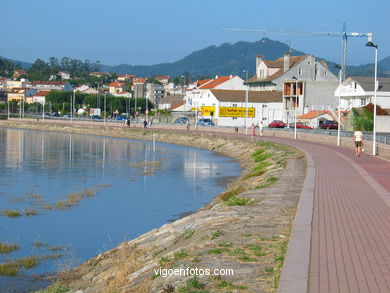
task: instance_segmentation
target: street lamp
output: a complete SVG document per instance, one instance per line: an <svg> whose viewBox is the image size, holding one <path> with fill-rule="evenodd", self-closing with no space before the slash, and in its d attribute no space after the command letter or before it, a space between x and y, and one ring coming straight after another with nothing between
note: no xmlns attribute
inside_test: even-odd
<svg viewBox="0 0 390 293"><path fill-rule="evenodd" d="M378 45L374 44L369 38L369 40L366 44L367 47L374 47L375 49L375 61L374 80L374 108L373 127L373 148L372 155L375 156L376 154L376 117L377 101L376 101L378 85L377 74L377 66L378 60L377 62L378 56Z"/></svg>
<svg viewBox="0 0 390 293"><path fill-rule="evenodd" d="M293 75L292 79L295 80L295 93L296 99L294 105L294 139L297 139L297 114L296 107L298 99L299 99L298 94L298 79L294 76Z"/></svg>
<svg viewBox="0 0 390 293"><path fill-rule="evenodd" d="M342 69L340 65L335 64L334 67L338 69L339 69L339 84L338 101L338 123L337 140L337 145L340 146L340 137L341 119L341 91L342 73Z"/></svg>
<svg viewBox="0 0 390 293"><path fill-rule="evenodd" d="M248 80L248 70L243 70L243 72L246 72L246 79L245 81L246 85L245 102L245 133L248 134L247 120L248 118L248 89L249 87L247 82Z"/></svg>

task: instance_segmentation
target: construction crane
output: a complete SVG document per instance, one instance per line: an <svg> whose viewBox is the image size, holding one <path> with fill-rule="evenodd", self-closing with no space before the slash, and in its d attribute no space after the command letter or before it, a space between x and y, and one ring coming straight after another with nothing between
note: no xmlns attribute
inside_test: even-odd
<svg viewBox="0 0 390 293"><path fill-rule="evenodd" d="M368 33L348 32L346 30L346 25L344 22L343 27L343 32L311 32L307 31L285 30L263 30L241 29L224 29L224 32L233 33L255 34L272 35L288 35L307 36L311 36L334 37L342 37L342 50L341 73L341 78L345 80L346 72L347 46L348 37L367 37L369 42L372 41L373 34L369 32Z"/></svg>

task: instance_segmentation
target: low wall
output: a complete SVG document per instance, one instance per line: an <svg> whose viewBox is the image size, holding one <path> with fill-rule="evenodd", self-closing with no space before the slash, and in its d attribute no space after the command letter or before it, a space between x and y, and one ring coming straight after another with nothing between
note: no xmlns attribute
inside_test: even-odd
<svg viewBox="0 0 390 293"><path fill-rule="evenodd" d="M321 134L297 132L297 139L300 140L332 145L337 145L337 136L323 135ZM268 129L264 131L264 135L269 136L281 137L285 138L289 138L294 139L294 131L284 131L268 130ZM390 160L390 145L385 144L381 143L377 143L377 152L378 156L386 159ZM351 149L355 149L353 138L345 137L341 137L340 141L340 145L347 148ZM373 145L372 141L366 141L364 144L365 151L370 154L372 154L372 149Z"/></svg>

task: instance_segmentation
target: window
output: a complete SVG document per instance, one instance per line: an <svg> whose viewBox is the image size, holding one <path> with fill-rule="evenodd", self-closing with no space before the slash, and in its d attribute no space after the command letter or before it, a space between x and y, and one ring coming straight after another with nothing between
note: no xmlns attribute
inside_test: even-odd
<svg viewBox="0 0 390 293"><path fill-rule="evenodd" d="M303 74L303 72L302 68L299 68L298 70L298 74L301 75Z"/></svg>
<svg viewBox="0 0 390 293"><path fill-rule="evenodd" d="M357 83L355 81L354 85L354 89L357 89Z"/></svg>
<svg viewBox="0 0 390 293"><path fill-rule="evenodd" d="M268 106L263 104L262 107L264 108L268 108L266 107Z"/></svg>
<svg viewBox="0 0 390 293"><path fill-rule="evenodd" d="M232 107L237 107L237 104L232 104Z"/></svg>
<svg viewBox="0 0 390 293"><path fill-rule="evenodd" d="M264 121L268 119L265 117L262 118L263 122Z"/></svg>
<svg viewBox="0 0 390 293"><path fill-rule="evenodd" d="M365 106L366 104L366 98L362 98L361 101L360 105L361 103L361 106Z"/></svg>

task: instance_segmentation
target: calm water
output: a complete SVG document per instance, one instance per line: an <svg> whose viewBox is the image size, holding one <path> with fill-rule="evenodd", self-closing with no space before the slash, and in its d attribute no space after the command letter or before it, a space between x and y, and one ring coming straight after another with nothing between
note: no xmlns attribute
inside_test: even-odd
<svg viewBox="0 0 390 293"><path fill-rule="evenodd" d="M51 133L0 128L0 210L16 210L24 213L30 209L40 212L35 216L22 216L13 219L0 214L0 241L19 244L20 249L7 255L0 255L1 262L28 256L46 256L56 254L65 255L59 259L42 261L38 267L27 271L22 269L22 274L30 276L34 274L53 273L65 266L73 266L117 245L123 241L132 239L177 217L182 213L196 210L210 201L212 197L224 190L227 178L239 175L241 170L238 164L230 159L205 150L159 143L147 142L80 135ZM76 206L63 210L55 208L50 210L43 207L48 206L55 207L57 202L66 199L69 194L83 192L88 189L95 191L95 196L81 200ZM0 289L7 282L19 283L19 278L0 278Z"/></svg>

